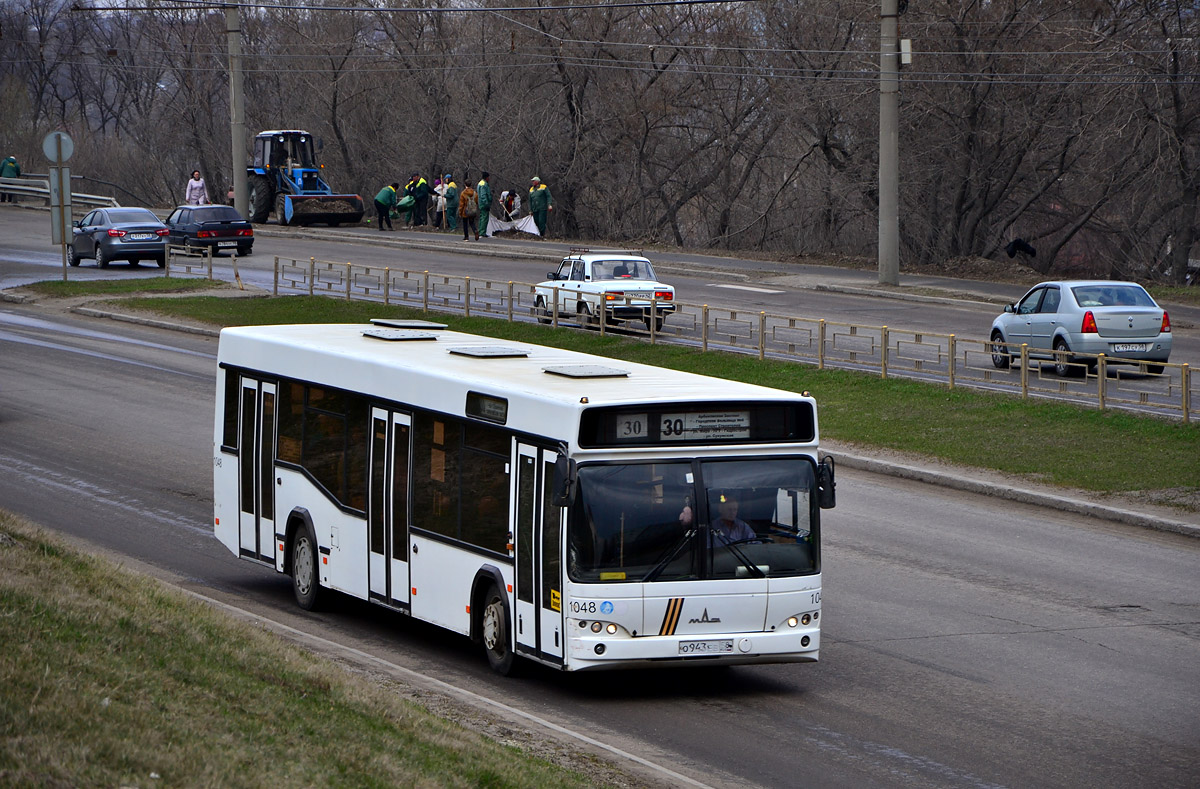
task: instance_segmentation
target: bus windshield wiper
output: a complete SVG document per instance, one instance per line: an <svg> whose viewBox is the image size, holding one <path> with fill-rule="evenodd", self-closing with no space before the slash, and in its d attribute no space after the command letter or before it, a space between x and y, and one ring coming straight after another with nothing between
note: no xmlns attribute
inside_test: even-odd
<svg viewBox="0 0 1200 789"><path fill-rule="evenodd" d="M645 575L642 582L650 582L655 580L658 576L676 557L685 545L694 537L697 532L697 527L695 526L687 530L661 561Z"/></svg>

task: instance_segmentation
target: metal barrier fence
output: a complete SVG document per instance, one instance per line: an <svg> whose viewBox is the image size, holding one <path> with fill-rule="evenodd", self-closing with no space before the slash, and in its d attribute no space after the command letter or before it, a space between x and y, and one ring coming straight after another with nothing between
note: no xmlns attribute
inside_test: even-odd
<svg viewBox="0 0 1200 789"><path fill-rule="evenodd" d="M898 377L1013 394L1025 399L1036 397L1092 404L1101 409L1125 406L1190 421L1194 394L1189 364L1116 364L1111 356L1044 352L1048 359L1033 359L1028 345L1005 349L1010 355L1009 368L997 368L992 357L1001 351L988 340L961 338L955 335L913 331L673 302L675 310L666 321L617 322L586 313L560 312L556 287L551 302L540 302L535 284L336 262L275 257L273 293L294 292L417 306L429 310L525 321L534 320L557 327L578 327L648 339L651 343L668 342L694 346L702 351L717 350L754 354L760 359L790 360L814 365L877 373L883 378ZM1048 371L1055 360L1065 362L1070 376L1064 377Z"/></svg>
<svg viewBox="0 0 1200 789"><path fill-rule="evenodd" d="M40 200L45 200L48 206L50 199L50 185L48 180L28 178L0 178L0 192L29 197ZM71 199L72 203L90 207L116 207L120 205L115 198L76 192L72 191Z"/></svg>

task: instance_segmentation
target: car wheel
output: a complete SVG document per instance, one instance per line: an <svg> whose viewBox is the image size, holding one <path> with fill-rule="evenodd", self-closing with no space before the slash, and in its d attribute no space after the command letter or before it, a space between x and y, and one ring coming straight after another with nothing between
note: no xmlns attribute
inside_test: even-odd
<svg viewBox="0 0 1200 789"><path fill-rule="evenodd" d="M1152 375L1162 375L1165 369L1165 365L1159 364L1146 364L1146 372Z"/></svg>
<svg viewBox="0 0 1200 789"><path fill-rule="evenodd" d="M311 611L316 609L319 603L321 590L318 574L319 563L317 544L311 528L306 523L296 533L292 547L292 565L293 587L296 600L302 609Z"/></svg>
<svg viewBox="0 0 1200 789"><path fill-rule="evenodd" d="M252 255L252 245L241 245L237 247L237 251L238 255L243 256L248 256Z"/></svg>
<svg viewBox="0 0 1200 789"><path fill-rule="evenodd" d="M491 669L506 677L511 671L515 656L510 646L506 612L503 600L496 586L492 583L486 592L485 603L481 620L481 630L483 643Z"/></svg>
<svg viewBox="0 0 1200 789"><path fill-rule="evenodd" d="M553 318L551 312L547 309L545 300L539 297L536 301L536 306L535 310L537 315L538 322L542 324L550 324Z"/></svg>
<svg viewBox="0 0 1200 789"><path fill-rule="evenodd" d="M1006 369L1010 367L1012 358L1008 351L1007 346L1003 344L1003 336L998 330L992 334L991 356L994 367L998 369Z"/></svg>
<svg viewBox="0 0 1200 789"><path fill-rule="evenodd" d="M577 306L577 320L579 325L584 328L593 328L596 324L595 317L587 304L581 301Z"/></svg>
<svg viewBox="0 0 1200 789"><path fill-rule="evenodd" d="M103 247L97 245L95 253L95 258L98 268L107 268L110 261L108 257L105 253Z"/></svg>
<svg viewBox="0 0 1200 789"><path fill-rule="evenodd" d="M80 259L76 253L73 245L67 245L66 253L68 265L75 267L80 266Z"/></svg>
<svg viewBox="0 0 1200 789"><path fill-rule="evenodd" d="M130 268L139 268L139 261L136 259L130 259L128 262Z"/></svg>
<svg viewBox="0 0 1200 789"><path fill-rule="evenodd" d="M661 332L665 318L657 317L652 318L651 316L647 315L644 319L648 331ZM653 322L653 330L651 327Z"/></svg>
<svg viewBox="0 0 1200 789"><path fill-rule="evenodd" d="M166 260L165 256L160 256L154 259L154 263L155 262L159 268L165 268L166 264Z"/></svg>
<svg viewBox="0 0 1200 789"><path fill-rule="evenodd" d="M1076 374L1078 368L1071 364L1071 358L1069 354L1070 349L1065 340L1058 338L1053 342L1053 350L1056 352L1054 356L1054 363L1055 373L1061 377L1071 377Z"/></svg>

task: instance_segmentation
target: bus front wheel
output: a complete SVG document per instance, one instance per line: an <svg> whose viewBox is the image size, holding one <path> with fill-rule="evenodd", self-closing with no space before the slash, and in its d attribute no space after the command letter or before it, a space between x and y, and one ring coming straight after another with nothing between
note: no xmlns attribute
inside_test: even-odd
<svg viewBox="0 0 1200 789"><path fill-rule="evenodd" d="M295 598L302 609L311 611L316 609L320 598L320 586L318 574L319 563L317 545L310 526L305 524L298 531L292 544L292 573Z"/></svg>
<svg viewBox="0 0 1200 789"><path fill-rule="evenodd" d="M485 598L486 602L482 613L482 639L491 668L498 673L506 676L511 672L514 659L514 655L510 647L506 611L503 599L494 583L489 588Z"/></svg>

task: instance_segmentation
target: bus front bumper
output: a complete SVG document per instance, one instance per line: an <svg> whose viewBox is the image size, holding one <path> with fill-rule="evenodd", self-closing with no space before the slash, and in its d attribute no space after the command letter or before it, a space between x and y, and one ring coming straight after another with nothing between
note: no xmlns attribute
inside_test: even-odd
<svg viewBox="0 0 1200 789"><path fill-rule="evenodd" d="M567 639L567 669L572 670L595 670L625 668L636 666L727 665L797 662L817 662L819 654L820 630L815 627L804 627L781 632L706 634L702 636L643 636L635 637L575 635Z"/></svg>

